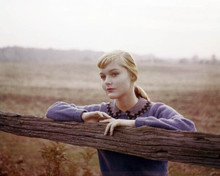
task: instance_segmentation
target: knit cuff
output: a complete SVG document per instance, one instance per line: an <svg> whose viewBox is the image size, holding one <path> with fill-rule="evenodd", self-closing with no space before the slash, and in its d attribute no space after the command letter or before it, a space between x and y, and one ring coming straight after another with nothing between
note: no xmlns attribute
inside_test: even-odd
<svg viewBox="0 0 220 176"><path fill-rule="evenodd" d="M139 127L143 126L143 121L141 119L137 118L135 121L135 126L136 128Z"/></svg>
<svg viewBox="0 0 220 176"><path fill-rule="evenodd" d="M74 114L74 121L79 122L84 122L82 118L82 114L83 112L87 112L87 111L79 109L80 110L77 110Z"/></svg>

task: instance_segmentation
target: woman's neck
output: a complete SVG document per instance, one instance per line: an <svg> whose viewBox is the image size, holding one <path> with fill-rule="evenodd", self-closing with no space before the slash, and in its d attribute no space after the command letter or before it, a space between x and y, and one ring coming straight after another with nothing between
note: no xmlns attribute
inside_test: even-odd
<svg viewBox="0 0 220 176"><path fill-rule="evenodd" d="M136 97L135 93L132 93L126 96L121 97L123 98L117 99L116 100L116 104L117 108L124 112L130 109L138 102L138 98Z"/></svg>

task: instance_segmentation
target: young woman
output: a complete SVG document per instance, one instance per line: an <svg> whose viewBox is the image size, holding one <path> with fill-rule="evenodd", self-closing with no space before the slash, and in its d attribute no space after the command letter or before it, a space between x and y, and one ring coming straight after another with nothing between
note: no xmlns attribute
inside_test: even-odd
<svg viewBox="0 0 220 176"><path fill-rule="evenodd" d="M106 54L101 57L97 65L100 70L100 74L102 85L102 87L112 101L108 103L97 104L85 106L77 106L73 104L68 104L64 102L58 102L52 105L48 110L46 116L55 120L64 121L91 122L100 122L107 123L106 129L104 135L112 135L115 128L119 126L139 127L144 125L163 129L174 130L194 131L196 130L193 122L185 118L173 109L165 104L152 102L149 99L145 91L135 84L138 76L138 72L137 67L133 59L129 53L118 50ZM121 175L130 176L163 176L168 175L168 161L157 161L129 155L103 150L98 150L99 161L101 170L103 176L123 176Z"/></svg>

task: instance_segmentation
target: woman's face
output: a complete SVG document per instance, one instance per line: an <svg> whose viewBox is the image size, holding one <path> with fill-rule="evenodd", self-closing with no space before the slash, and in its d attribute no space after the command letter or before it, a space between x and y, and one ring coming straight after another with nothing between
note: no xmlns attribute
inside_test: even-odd
<svg viewBox="0 0 220 176"><path fill-rule="evenodd" d="M100 70L100 75L102 82L102 87L109 97L111 99L119 99L123 97L124 96L131 94L133 90L133 85L134 87L133 81L131 81L130 75L126 69L118 64L116 61L114 61L107 65L105 68L101 69Z"/></svg>

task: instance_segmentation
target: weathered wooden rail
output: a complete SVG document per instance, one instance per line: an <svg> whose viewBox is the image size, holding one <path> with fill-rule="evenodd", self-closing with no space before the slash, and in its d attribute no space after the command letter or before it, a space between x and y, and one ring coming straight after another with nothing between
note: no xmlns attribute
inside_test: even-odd
<svg viewBox="0 0 220 176"><path fill-rule="evenodd" d="M88 123L66 122L62 122L54 121L49 119L27 115L23 115L12 113L5 113L0 111L0 130L6 132L22 136L42 138L74 145L93 147L93 148L113 151L133 155L155 160L165 160L192 164L215 168L220 168L220 135L202 133L198 132L192 132L172 131L148 127L132 128L128 128L120 127L115 130L114 136L103 136L105 124L99 123Z"/></svg>

